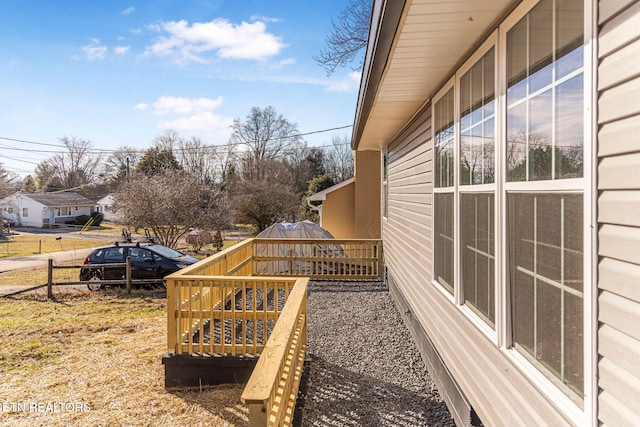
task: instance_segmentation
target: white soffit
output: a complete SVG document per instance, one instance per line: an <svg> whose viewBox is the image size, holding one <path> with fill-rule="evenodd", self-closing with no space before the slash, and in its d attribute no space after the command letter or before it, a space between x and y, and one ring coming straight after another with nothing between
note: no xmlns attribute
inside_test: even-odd
<svg viewBox="0 0 640 427"><path fill-rule="evenodd" d="M377 150L382 149L419 109L453 71L454 67L459 63L472 46L479 42L479 38L491 28L509 5L514 2L507 0L413 0L409 3L398 28L392 49L376 94L374 103L358 145L359 150L373 149Z"/></svg>

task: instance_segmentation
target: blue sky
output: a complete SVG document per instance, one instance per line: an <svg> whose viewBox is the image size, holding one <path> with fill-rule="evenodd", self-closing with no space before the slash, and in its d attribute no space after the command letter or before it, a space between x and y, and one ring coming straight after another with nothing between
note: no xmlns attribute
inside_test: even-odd
<svg viewBox="0 0 640 427"><path fill-rule="evenodd" d="M339 69L330 78L312 58L323 48L332 15L335 19L349 0L172 1L3 0L0 20L0 139L0 162L10 171L25 175L32 172L38 162L51 156L57 148L10 140L12 139L57 145L64 136L90 140L97 149L112 150L125 145L143 149L150 147L153 139L171 128L184 137L198 136L207 144L217 145L226 143L230 134L229 126L235 117L244 119L252 107L272 106L304 133L352 125L360 76L349 68ZM329 145L333 136L351 135L351 127L335 131L317 133L303 137L311 145Z"/></svg>

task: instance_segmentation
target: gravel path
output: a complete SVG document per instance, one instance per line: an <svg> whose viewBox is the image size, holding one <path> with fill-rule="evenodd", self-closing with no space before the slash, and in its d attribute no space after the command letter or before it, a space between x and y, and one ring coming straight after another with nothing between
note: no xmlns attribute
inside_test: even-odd
<svg viewBox="0 0 640 427"><path fill-rule="evenodd" d="M308 356L297 405L296 425L304 426L455 426L454 422L431 380L417 349L386 287L380 282L328 282L314 281L309 284L308 311Z"/></svg>

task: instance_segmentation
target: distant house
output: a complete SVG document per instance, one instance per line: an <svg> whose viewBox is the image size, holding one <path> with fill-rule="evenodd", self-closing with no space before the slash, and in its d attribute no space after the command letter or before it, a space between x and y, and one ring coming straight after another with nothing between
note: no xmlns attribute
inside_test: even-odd
<svg viewBox="0 0 640 427"><path fill-rule="evenodd" d="M81 215L89 215L95 210L96 202L90 200L85 197L73 192L51 193L34 193L18 192L0 200L0 211L3 217L18 226L35 227L41 228L56 224L63 224Z"/></svg>
<svg viewBox="0 0 640 427"><path fill-rule="evenodd" d="M114 194L108 194L102 198L97 201L97 212L103 213L104 220L109 221L118 221L118 216L113 210L113 204L115 200Z"/></svg>

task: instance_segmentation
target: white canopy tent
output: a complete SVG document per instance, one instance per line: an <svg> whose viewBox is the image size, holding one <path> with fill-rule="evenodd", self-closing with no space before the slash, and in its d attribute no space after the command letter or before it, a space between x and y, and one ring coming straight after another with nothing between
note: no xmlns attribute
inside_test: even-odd
<svg viewBox="0 0 640 427"><path fill-rule="evenodd" d="M312 238L316 239L320 238L333 239L333 235L329 232L313 222L308 220L294 223L285 222L275 223L257 235L258 238Z"/></svg>
<svg viewBox="0 0 640 427"><path fill-rule="evenodd" d="M283 222L274 224L258 234L256 238L291 239L334 239L331 233L311 221L306 220L294 223ZM321 254L326 254L327 250L335 254L341 251L339 245L326 246L311 242L303 244L273 243L260 243L255 246L256 256L278 256L302 258L306 257L311 259ZM257 269L260 274L276 274L286 272L290 274L298 274L302 272L313 272L320 268L326 270L326 266L321 267L313 261L298 260L293 262L289 260L285 261L262 261L258 263Z"/></svg>

